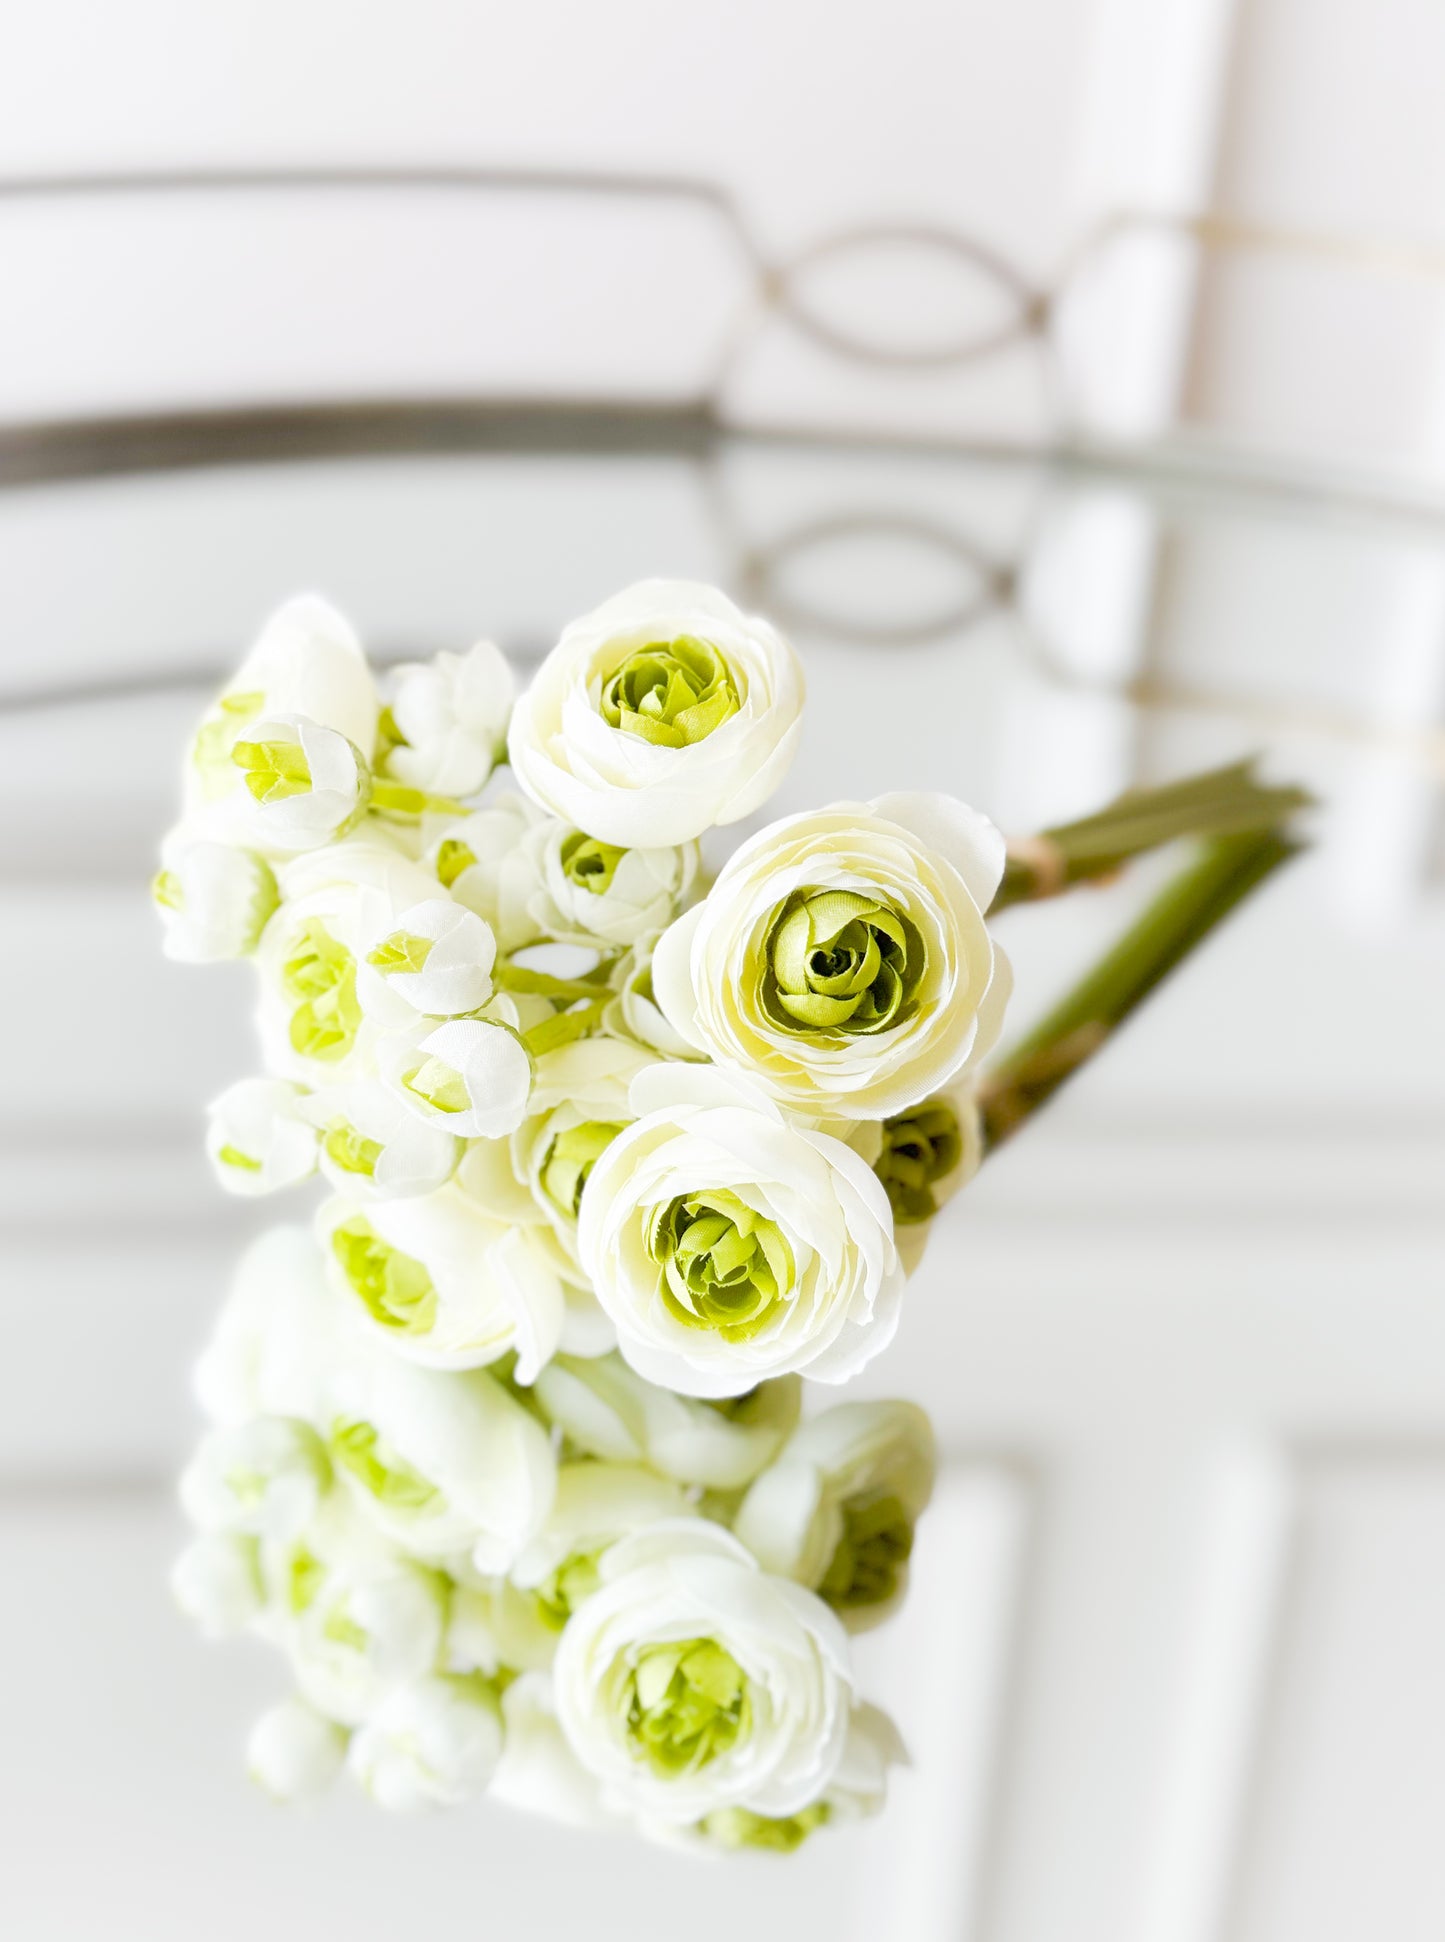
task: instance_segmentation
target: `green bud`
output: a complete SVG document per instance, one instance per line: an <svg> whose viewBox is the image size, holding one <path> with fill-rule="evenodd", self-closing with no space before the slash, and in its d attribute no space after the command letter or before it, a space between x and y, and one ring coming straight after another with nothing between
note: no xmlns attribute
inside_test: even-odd
<svg viewBox="0 0 1445 1942"><path fill-rule="evenodd" d="M929 1221L938 1209L932 1187L959 1167L963 1149L957 1113L946 1100L936 1098L882 1123L882 1148L873 1168L888 1195L895 1222L901 1226Z"/></svg>
<svg viewBox="0 0 1445 1942"><path fill-rule="evenodd" d="M655 745L678 748L698 743L738 710L741 703L724 659L710 643L695 637L683 636L668 642L659 642L634 650L609 677L602 690L601 714L608 723Z"/></svg>

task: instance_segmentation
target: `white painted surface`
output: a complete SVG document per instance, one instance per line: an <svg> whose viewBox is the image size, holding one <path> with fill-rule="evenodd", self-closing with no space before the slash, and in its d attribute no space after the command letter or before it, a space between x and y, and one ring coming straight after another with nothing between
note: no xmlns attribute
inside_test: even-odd
<svg viewBox="0 0 1445 1942"><path fill-rule="evenodd" d="M813 720L780 809L900 783L958 788L1017 829L1089 807L1111 789L1259 747L1322 794L1318 849L1213 946L1024 1140L997 1158L937 1236L896 1348L868 1386L918 1396L938 1418L950 1462L905 1619L868 1643L869 1684L897 1707L916 1754L886 1821L787 1863L708 1872L488 1813L399 1826L350 1803L295 1821L265 1810L239 1776L239 1737L275 1680L262 1655L197 1645L167 1610L168 1482L193 1431L186 1373L250 1217L218 1204L195 1152L202 1099L245 1066L244 978L165 967L139 896L192 702L184 696L0 718L0 1325L0 1738L0 1931L23 1942L309 1935L332 1924L360 1942L431 1922L519 1931L541 1880L556 1932L652 1937L819 1932L998 1942L1412 1942L1445 1929L1440 1423L1445 1412L1441 553L1438 527L1122 484L741 450L717 463L451 459L252 468L0 494L0 693L90 676L218 666L292 585L324 584L387 650L459 644L484 627L525 654L612 585L659 567L746 582L761 605L810 602L845 619L938 615L1005 564L1024 568L1025 609L922 644L864 651L804 624ZM977 232L1041 278L1112 202L1196 199L1279 222L1437 233L1439 10L1412 0L902 6L884 20L795 0L739 8L248 5L67 4L8 21L0 76L0 165L15 170L202 160L446 158L702 170L727 183L770 250L873 216L921 216ZM714 235L585 216L567 226L382 210L343 219L317 259L315 215L229 217L175 261L173 218L129 217L62 261L76 221L0 233L32 265L0 320L0 410L383 385L588 382L683 395L712 369L732 261ZM1338 273L1218 267L1121 282L1079 381L1106 429L1168 426L1180 367L1183 421L1273 445L1439 471L1438 315L1429 290L1343 293ZM963 378L866 378L774 331L735 380L740 406L1038 435L1051 395L1027 357ZM1132 893L1112 891L1008 919L1024 1019L1124 920ZM890 330L959 295L913 270L873 283L855 267L830 293ZM956 544L873 537L793 554L789 538L821 518L865 512L921 520ZM662 254L708 302L639 306ZM96 283L97 251L133 265L133 288Z"/></svg>

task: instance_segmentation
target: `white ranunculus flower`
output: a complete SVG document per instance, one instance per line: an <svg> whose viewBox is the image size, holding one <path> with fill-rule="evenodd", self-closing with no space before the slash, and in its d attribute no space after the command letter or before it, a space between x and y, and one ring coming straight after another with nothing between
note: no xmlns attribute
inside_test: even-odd
<svg viewBox="0 0 1445 1942"><path fill-rule="evenodd" d="M348 622L329 604L311 595L290 600L267 623L256 643L202 723L192 743L187 764L187 803L196 811L229 797L238 788L240 772L232 757L237 742L253 738L256 724L271 717L302 717L343 737L368 759L375 742L379 703L362 648Z"/></svg>
<svg viewBox="0 0 1445 1942"><path fill-rule="evenodd" d="M238 782L231 794L197 817L198 832L232 840L276 858L308 851L340 840L358 823L369 805L373 780L364 755L345 735L299 714L272 715L248 725L232 746L230 757Z"/></svg>
<svg viewBox="0 0 1445 1942"><path fill-rule="evenodd" d="M392 697L383 723L387 737L395 737L378 765L382 772L409 787L443 797L468 798L482 789L503 752L515 690L512 670L496 645L482 640L465 653L439 652L427 662L400 665L391 672Z"/></svg>
<svg viewBox="0 0 1445 1942"><path fill-rule="evenodd" d="M687 843L712 825L733 823L755 810L777 788L795 753L804 696L803 674L791 647L768 622L744 615L718 591L691 582L646 580L569 625L513 711L508 754L519 784L546 810L604 843L630 848Z"/></svg>
<svg viewBox="0 0 1445 1942"><path fill-rule="evenodd" d="M548 1416L576 1448L592 1456L617 1464L643 1464L681 1484L728 1492L743 1488L776 1456L797 1421L801 1404L801 1381L795 1376L766 1382L742 1397L712 1403L674 1392L644 1380L614 1352L591 1360L558 1355L539 1375L533 1392Z"/></svg>
<svg viewBox="0 0 1445 1942"><path fill-rule="evenodd" d="M277 1226L261 1235L245 1250L196 1371L196 1387L203 1409L213 1423L238 1428L261 1416L295 1417L316 1425L326 1421L326 1389L337 1354L338 1325L345 1319L327 1282L323 1255L313 1233L304 1226Z"/></svg>
<svg viewBox="0 0 1445 1942"><path fill-rule="evenodd" d="M217 1639L240 1633L259 1616L265 1603L258 1542L253 1536L234 1532L210 1532L197 1537L176 1560L170 1575L171 1591L181 1611L196 1625L205 1637Z"/></svg>
<svg viewBox="0 0 1445 1942"><path fill-rule="evenodd" d="M277 879L266 860L252 851L196 837L184 825L170 833L162 843L161 868L151 887L163 922L163 953L175 962L200 963L240 958L253 951L278 901Z"/></svg>
<svg viewBox="0 0 1445 1942"><path fill-rule="evenodd" d="M510 1229L490 1220L454 1185L417 1199L372 1201L363 1208L337 1199L320 1210L319 1229L333 1282L371 1332L407 1359L433 1368L464 1369L484 1365L514 1351L518 1358L518 1379L529 1383L557 1348L564 1315L562 1287L550 1256L526 1229Z"/></svg>
<svg viewBox="0 0 1445 1942"><path fill-rule="evenodd" d="M697 1061L705 1057L696 1046L674 1029L659 1007L653 987L652 962L657 939L655 935L642 938L612 971L612 985L615 995L604 1019L606 1029L617 1037L635 1041L667 1059Z"/></svg>
<svg viewBox="0 0 1445 1942"><path fill-rule="evenodd" d="M379 1806L396 1811L463 1804L487 1789L500 1757L504 1738L496 1691L478 1678L436 1674L414 1681L389 1693L352 1739L349 1761L363 1788Z"/></svg>
<svg viewBox="0 0 1445 1942"><path fill-rule="evenodd" d="M580 1256L602 1306L617 1326L622 1354L648 1380L695 1396L738 1396L764 1379L795 1371L824 1382L844 1382L887 1344L896 1328L903 1284L886 1196L874 1174L852 1150L830 1136L792 1125L772 1103L708 1068L676 1064L649 1068L633 1083L632 1103L641 1116L596 1159L582 1196L578 1234Z"/></svg>
<svg viewBox="0 0 1445 1942"><path fill-rule="evenodd" d="M691 890L700 868L696 842L668 848L620 848L553 821L532 830L529 840L537 852L541 888L532 904L540 929L551 937L584 944L599 942L615 949L629 947L669 925Z"/></svg>
<svg viewBox="0 0 1445 1942"><path fill-rule="evenodd" d="M429 1021L382 1040L377 1053L381 1077L407 1109L426 1122L464 1139L491 1138L508 1134L523 1120L532 1084L532 1058L516 1029L496 1018L460 1018L436 1025Z"/></svg>
<svg viewBox="0 0 1445 1942"><path fill-rule="evenodd" d="M394 1014L394 1000L402 999L406 1014L446 1018L479 1010L492 996L491 973L496 954L495 938L484 920L449 897L433 896L398 914L388 914L382 933L369 940L363 955L358 989L363 1007L372 1010L371 994L379 985L392 1001L381 1011L384 1020Z"/></svg>
<svg viewBox="0 0 1445 1942"><path fill-rule="evenodd" d="M559 1629L598 1584L600 1555L617 1541L655 1522L686 1516L689 1508L680 1486L641 1466L591 1461L564 1464L558 1471L556 1496L545 1524L512 1564L510 1575L514 1584L535 1594L544 1615Z"/></svg>
<svg viewBox="0 0 1445 1942"><path fill-rule="evenodd" d="M656 1061L651 1054L627 1042L601 1035L562 1047L538 1058L526 1117L511 1136L512 1171L528 1186L536 1206L556 1236L567 1279L591 1287L579 1263L576 1241L577 1214L586 1181L599 1154L635 1116L630 1105L630 1086L638 1074Z"/></svg>
<svg viewBox="0 0 1445 1942"><path fill-rule="evenodd" d="M268 1596L262 1629L285 1651L302 1697L324 1715L346 1726L360 1726L390 1690L430 1673L438 1664L446 1622L447 1582L443 1576L396 1551L340 1493L334 1494L302 1538L285 1545L262 1545L262 1556Z"/></svg>
<svg viewBox="0 0 1445 1942"><path fill-rule="evenodd" d="M617 1802L660 1821L689 1826L722 1809L737 1806L768 1817L793 1814L823 1796L843 1757L853 1696L846 1635L823 1603L793 1583L764 1575L746 1549L720 1529L701 1520L658 1524L612 1547L601 1560L599 1589L578 1608L564 1631L553 1670L559 1720L577 1758Z"/></svg>
<svg viewBox="0 0 1445 1942"><path fill-rule="evenodd" d="M785 818L762 831L733 854L704 900L662 935L653 957L652 974L657 1001L675 1029L723 1067L747 1074L782 1104L815 1121L879 1119L904 1111L976 1063L996 1043L1011 982L1009 967L983 921L1003 873L1004 840L985 818L950 797L914 793Z"/></svg>
<svg viewBox="0 0 1445 1942"><path fill-rule="evenodd" d="M376 939L392 929L401 913L436 894L428 875L389 843L375 840L368 834L298 859L280 869L283 903L266 927L255 956L261 989L259 1019L263 1051L270 1071L313 1085L372 1073L379 1031L411 1021L416 1014L401 998L391 996L379 978L368 986L375 1006L390 998L387 1017L379 1021L362 1005L363 958Z"/></svg>
<svg viewBox="0 0 1445 1942"><path fill-rule="evenodd" d="M281 1539L296 1537L311 1522L330 1483L330 1463L316 1430L299 1418L262 1414L243 1424L216 1429L204 1438L181 1478L180 1499L190 1519L203 1529L236 1531Z"/></svg>
<svg viewBox="0 0 1445 1942"><path fill-rule="evenodd" d="M506 1388L481 1369L450 1373L419 1368L361 1340L341 1345L328 1382L326 1436L333 1468L363 1516L391 1542L415 1556L440 1563L466 1555L482 1573L504 1572L543 1526L556 1489L556 1464L546 1432Z"/></svg>
<svg viewBox="0 0 1445 1942"><path fill-rule="evenodd" d="M305 1096L302 1087L281 1079L253 1078L236 1082L209 1105L205 1147L218 1181L229 1192L244 1196L261 1196L301 1182L315 1172L317 1163L317 1135L304 1110Z"/></svg>
<svg viewBox="0 0 1445 1942"><path fill-rule="evenodd" d="M276 1801L288 1804L314 1800L330 1789L342 1770L348 1743L346 1731L294 1696L269 1710L256 1721L247 1740L247 1770L252 1780Z"/></svg>
<svg viewBox="0 0 1445 1942"><path fill-rule="evenodd" d="M552 1681L548 1673L536 1670L524 1673L505 1688L501 1701L505 1724L505 1746L488 1796L527 1813L538 1814L571 1827L618 1828L628 1825L625 1818L605 1805L597 1779L578 1761L559 1724Z"/></svg>
<svg viewBox="0 0 1445 1942"><path fill-rule="evenodd" d="M542 884L540 857L531 833L547 824L533 805L514 792L502 792L474 813L445 825L423 855L426 869L457 901L484 919L494 933L499 951L507 954L543 937L534 910Z"/></svg>
<svg viewBox="0 0 1445 1942"><path fill-rule="evenodd" d="M318 1088L302 1101L301 1112L315 1129L320 1143L317 1156L321 1171L337 1191L361 1201L422 1196L436 1191L452 1177L463 1149L461 1141L443 1127L422 1120L377 1080L362 1079Z"/></svg>
<svg viewBox="0 0 1445 1942"><path fill-rule="evenodd" d="M926 1413L910 1402L842 1403L804 1424L793 1434L777 1461L756 1479L733 1520L733 1529L769 1572L792 1578L818 1593L852 1631L866 1629L884 1619L902 1598L915 1524L932 1493L935 1470L935 1440Z"/></svg>

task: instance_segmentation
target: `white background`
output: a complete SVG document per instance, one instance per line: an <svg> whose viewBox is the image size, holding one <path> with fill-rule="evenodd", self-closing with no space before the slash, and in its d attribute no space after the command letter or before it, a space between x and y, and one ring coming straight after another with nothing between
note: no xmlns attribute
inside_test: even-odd
<svg viewBox="0 0 1445 1942"><path fill-rule="evenodd" d="M916 1759L884 1824L774 1867L714 1871L478 1813L399 1826L352 1802L294 1821L249 1796L239 1736L276 1681L260 1654L201 1648L168 1611L162 1575L178 1534L167 1485L194 1429L184 1378L242 1231L197 1158L199 1103L247 1061L244 979L162 967L140 890L192 697L0 720L0 1013L7 1025L0 1107L0 1587L0 1929L24 1939L386 1935L426 1923L624 1936L829 1933L1002 1942L1422 1942L1445 1927L1445 1366L1441 984L1442 461L1437 287L1413 271L1152 248L1102 265L1062 331L1068 428L1098 445L1139 437L1174 465L1183 433L1385 482L1391 514L1222 492L728 456L709 479L691 464L440 460L234 471L15 492L0 498L0 681L6 694L80 675L221 662L292 584L323 583L387 646L454 644L483 626L527 650L612 586L657 566L732 579L728 523L763 541L823 511L897 505L1024 565L1028 618L881 658L804 627L814 720L780 809L901 783L958 788L1016 829L1090 806L1110 790L1260 745L1325 796L1318 850L1186 973L1049 1119L994 1162L939 1236L876 1388L918 1395L938 1419L950 1460L906 1619L869 1649L868 1683L898 1708ZM671 170L725 184L770 257L863 221L930 220L979 238L1045 286L1092 227L1120 210L1189 211L1440 246L1445 14L1423 0L1030 0L892 6L127 4L6 8L0 57L0 171L379 160ZM0 418L17 421L153 403L489 388L693 396L710 383L745 282L728 236L692 210L362 203L0 207ZM1031 442L1056 430L1056 395L1031 352L968 373L884 378L827 358L776 325L755 342L727 397L752 417L842 417ZM903 259L858 264L827 297L846 315L925 338L988 297ZM1124 918L1126 895L1016 919L1021 1018ZM813 568L834 603L929 604L938 562L888 550ZM1101 693L1041 676L1026 635Z"/></svg>

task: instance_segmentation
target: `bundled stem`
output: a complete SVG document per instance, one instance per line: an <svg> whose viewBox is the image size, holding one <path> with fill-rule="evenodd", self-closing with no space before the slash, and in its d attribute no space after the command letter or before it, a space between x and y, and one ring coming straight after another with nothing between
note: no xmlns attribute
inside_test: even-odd
<svg viewBox="0 0 1445 1942"><path fill-rule="evenodd" d="M1080 883L1107 880L1132 858L1182 838L1218 838L1266 833L1280 828L1294 812L1309 805L1311 798L1301 788L1264 786L1255 778L1253 758L1158 789L1128 791L1095 814L1010 844L1004 876L989 913L995 914L1012 904L1050 897Z"/></svg>
<svg viewBox="0 0 1445 1942"><path fill-rule="evenodd" d="M986 1079L980 1096L986 1151L1006 1140L1094 1054L1170 972L1229 916L1239 903L1303 847L1275 826L1214 838L1187 868L1170 881L1120 940ZM1266 792L1289 798L1290 808L1303 800L1301 791Z"/></svg>

